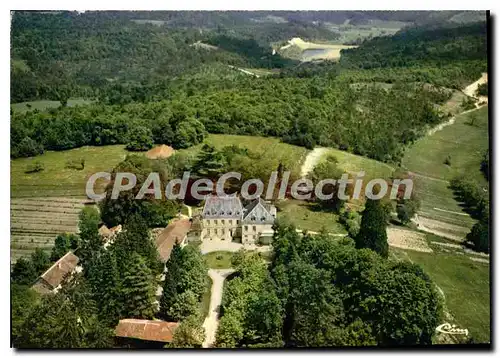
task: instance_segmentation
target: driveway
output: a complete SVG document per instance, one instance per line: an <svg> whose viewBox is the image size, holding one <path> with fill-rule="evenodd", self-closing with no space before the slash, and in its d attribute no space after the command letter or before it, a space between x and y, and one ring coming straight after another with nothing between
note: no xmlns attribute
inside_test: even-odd
<svg viewBox="0 0 500 358"><path fill-rule="evenodd" d="M212 241L208 240L203 240L200 246L200 249L203 255L210 252L223 251L236 252L243 248L243 249L248 250L255 250L259 252L266 252L271 250L271 246L269 245L258 246L253 244L244 245L240 243L228 241L216 240Z"/></svg>
<svg viewBox="0 0 500 358"><path fill-rule="evenodd" d="M203 343L203 348L211 348L215 342L216 333L219 321L220 306L222 298L224 279L236 270L232 269L211 269L207 272L212 280L211 295L208 315L205 320L203 326L205 330L206 337Z"/></svg>

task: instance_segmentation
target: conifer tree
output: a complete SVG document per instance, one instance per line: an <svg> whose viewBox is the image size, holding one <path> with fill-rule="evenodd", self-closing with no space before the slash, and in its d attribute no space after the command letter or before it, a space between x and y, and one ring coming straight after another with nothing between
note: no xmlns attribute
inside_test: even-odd
<svg viewBox="0 0 500 358"><path fill-rule="evenodd" d="M160 306L161 315L168 320L180 320L196 312L197 306L206 287L207 273L207 268L203 257L199 251L192 247L188 246L183 249L176 243L173 248L169 261L167 262L164 286Z"/></svg>
<svg viewBox="0 0 500 358"><path fill-rule="evenodd" d="M88 275L88 280L92 289L93 297L98 308L100 318L108 322L114 326L121 317L122 303L122 299L120 296L120 290L121 284L119 272L115 256L112 251L103 249L98 255L94 255L89 266Z"/></svg>
<svg viewBox="0 0 500 358"><path fill-rule="evenodd" d="M145 261L139 254L133 253L130 258L127 270L124 272L122 284L120 291L123 296L123 315L130 318L141 318L148 319L153 317L156 312L155 301L156 281Z"/></svg>
<svg viewBox="0 0 500 358"><path fill-rule="evenodd" d="M360 230L355 240L356 242L356 248L368 248L378 253L383 257L388 257L388 248L386 226L386 215L382 206L380 200L375 200L367 199L365 206L365 209L362 214Z"/></svg>

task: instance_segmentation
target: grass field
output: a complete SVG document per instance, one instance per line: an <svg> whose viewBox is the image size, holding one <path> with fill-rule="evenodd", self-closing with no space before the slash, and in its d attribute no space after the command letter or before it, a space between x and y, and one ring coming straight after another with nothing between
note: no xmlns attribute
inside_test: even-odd
<svg viewBox="0 0 500 358"><path fill-rule="evenodd" d="M202 144L180 151L194 155L198 152L204 144L213 145L216 149L221 149L226 146L234 145L246 148L253 152L261 155L261 161L269 167L269 174L277 168L280 162L287 168L292 171L292 175L300 175L300 168L308 152L306 148L283 143L279 139L270 137L243 136L237 135L231 135L209 134Z"/></svg>
<svg viewBox="0 0 500 358"><path fill-rule="evenodd" d="M466 174L481 183L487 183L479 170L484 151L488 148L488 107L486 106L471 112L457 116L454 124L446 127L430 136L426 136L414 144L407 152L403 160L403 166L416 173L431 177L450 180L456 176ZM451 165L444 164L444 160L449 154L451 157ZM473 119L474 125L469 124Z"/></svg>
<svg viewBox="0 0 500 358"><path fill-rule="evenodd" d="M11 104L11 108L16 112L25 112L37 109L41 111L51 108L56 108L61 105L60 101L41 100L37 101L25 102ZM71 106L84 105L92 103L92 101L83 99L68 99L67 105L71 107Z"/></svg>
<svg viewBox="0 0 500 358"><path fill-rule="evenodd" d="M431 246L436 252L428 253L391 248L391 256L400 259L409 260L420 265L438 287L443 291L445 298L445 308L454 318L448 317L443 323L447 322L455 324L460 328L467 328L477 342L488 342L490 331L490 281L488 264L472 261L467 255L441 250L435 250L437 246ZM432 235L428 239L437 241Z"/></svg>
<svg viewBox="0 0 500 358"><path fill-rule="evenodd" d="M100 171L111 171L117 164L123 160L128 152L125 150L123 145L117 145L115 146L89 147L84 147L63 151L50 151L36 157L30 158L22 158L11 160L11 197L38 197L85 196L85 184L90 175ZM85 159L85 169L79 170L65 168L67 161ZM43 171L35 173L25 173L27 167L34 162L40 162L44 167Z"/></svg>
<svg viewBox="0 0 500 358"><path fill-rule="evenodd" d="M328 151L324 157L331 155L337 158L339 167L349 173L355 174L361 171L365 172L364 180L369 180L375 178L389 179L394 171L393 167L385 163L343 151L331 148Z"/></svg>
<svg viewBox="0 0 500 358"><path fill-rule="evenodd" d="M315 203L291 199L288 199L277 204L278 210L278 218L285 218L294 224L298 229L318 232L324 228L331 233L336 233L345 234L346 232L342 224L338 223L338 216L335 214L319 210Z"/></svg>
<svg viewBox="0 0 500 358"><path fill-rule="evenodd" d="M204 255L205 258L207 262L209 268L214 269L227 269L232 267L231 260L234 254L233 252L225 251L217 251L215 252L211 252Z"/></svg>
<svg viewBox="0 0 500 358"><path fill-rule="evenodd" d="M466 176L485 188L488 186L485 179L480 171L480 165L485 151L488 147L488 108L486 106L476 110L462 115L458 115L454 123L431 135L425 136L408 149L402 163L406 169L417 174L414 180L414 187L422 202L421 209L422 215L459 225L470 227L474 221L469 217L454 213L463 213L462 209L459 204L454 198L452 190L448 186L448 181L457 176ZM451 158L451 165L444 164L444 160L449 154ZM473 119L473 125L470 124Z"/></svg>

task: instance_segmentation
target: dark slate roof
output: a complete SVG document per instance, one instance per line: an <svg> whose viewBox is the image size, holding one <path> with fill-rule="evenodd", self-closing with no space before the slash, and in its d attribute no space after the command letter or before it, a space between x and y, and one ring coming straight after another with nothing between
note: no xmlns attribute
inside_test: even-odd
<svg viewBox="0 0 500 358"><path fill-rule="evenodd" d="M264 202L260 197L252 202L246 207L242 222L252 224L273 224L275 219L275 208L271 204Z"/></svg>
<svg viewBox="0 0 500 358"><path fill-rule="evenodd" d="M202 214L203 218L231 218L240 219L243 214L243 207L239 198L235 196L230 197L228 196L222 197L214 196L210 196L206 199Z"/></svg>

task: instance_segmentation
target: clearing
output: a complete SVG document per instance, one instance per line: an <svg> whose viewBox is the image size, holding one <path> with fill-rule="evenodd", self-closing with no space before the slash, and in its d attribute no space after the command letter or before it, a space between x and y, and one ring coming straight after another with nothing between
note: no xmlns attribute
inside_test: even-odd
<svg viewBox="0 0 500 358"><path fill-rule="evenodd" d="M40 101L35 101L16 103L11 104L11 108L16 112L23 112L31 111L36 109L40 111L43 111L50 108L57 108L61 106L60 101L42 100L38 100ZM90 100L80 99L68 99L67 106L71 107L79 105L84 105L94 103Z"/></svg>

